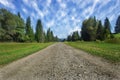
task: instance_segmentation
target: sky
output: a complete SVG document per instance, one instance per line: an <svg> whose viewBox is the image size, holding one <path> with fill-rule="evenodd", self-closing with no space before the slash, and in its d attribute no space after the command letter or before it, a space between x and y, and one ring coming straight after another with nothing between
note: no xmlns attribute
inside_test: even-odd
<svg viewBox="0 0 120 80"><path fill-rule="evenodd" d="M65 38L74 31L81 31L81 26L83 21L88 18L91 17L96 16L97 19L102 20L102 23L104 23L104 19L107 17L108 17L111 23L111 28L112 32L114 32L114 28L117 18L120 14L120 0L0 0L0 8L4 8L15 14L17 14L19 11L25 22L26 20L26 19L29 15L31 18L31 24L35 32L36 23L38 19L41 19L44 30L47 31L48 28L52 28L51 29L55 35L56 37L56 35L60 38Z"/></svg>

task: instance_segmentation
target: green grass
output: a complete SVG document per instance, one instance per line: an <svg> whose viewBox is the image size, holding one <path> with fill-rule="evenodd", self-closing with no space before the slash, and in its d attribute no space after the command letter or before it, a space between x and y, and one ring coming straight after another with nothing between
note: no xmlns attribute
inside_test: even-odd
<svg viewBox="0 0 120 80"><path fill-rule="evenodd" d="M31 54L44 48L52 44L53 43L0 43L0 65L8 64L9 63L13 61L21 58Z"/></svg>
<svg viewBox="0 0 120 80"><path fill-rule="evenodd" d="M118 34L114 34L115 38L119 38L120 40L120 33Z"/></svg>
<svg viewBox="0 0 120 80"><path fill-rule="evenodd" d="M66 42L66 44L67 44L74 47L85 51L93 55L101 56L102 57L113 62L120 62L120 45L118 44L113 44L101 42L97 43L98 42Z"/></svg>

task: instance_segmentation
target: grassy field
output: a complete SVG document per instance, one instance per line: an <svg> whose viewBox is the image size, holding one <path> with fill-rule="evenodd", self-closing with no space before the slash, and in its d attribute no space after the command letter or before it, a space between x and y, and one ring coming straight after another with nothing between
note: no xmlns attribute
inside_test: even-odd
<svg viewBox="0 0 120 80"><path fill-rule="evenodd" d="M52 44L53 43L0 43L0 65L8 64L9 63L13 61L21 58L31 54L44 48Z"/></svg>
<svg viewBox="0 0 120 80"><path fill-rule="evenodd" d="M113 44L101 42L100 43L94 42L66 42L66 44L67 44L74 47L85 51L91 54L103 57L104 58L113 62L120 62L120 44Z"/></svg>

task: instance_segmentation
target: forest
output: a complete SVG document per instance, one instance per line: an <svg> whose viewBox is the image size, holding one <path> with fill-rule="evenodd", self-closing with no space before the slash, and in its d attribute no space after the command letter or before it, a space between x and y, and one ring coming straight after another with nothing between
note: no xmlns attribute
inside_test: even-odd
<svg viewBox="0 0 120 80"><path fill-rule="evenodd" d="M18 13L17 15L12 13L11 12L7 10L2 8L1 10L0 8L0 42L53 42L58 41L58 37L56 36L54 36L53 31L49 28L45 34L45 31L43 29L42 22L39 18L37 21L36 26L36 30L34 33L33 28L31 25L31 19L29 15L27 19L26 20L26 24L25 22L22 18L19 12Z"/></svg>

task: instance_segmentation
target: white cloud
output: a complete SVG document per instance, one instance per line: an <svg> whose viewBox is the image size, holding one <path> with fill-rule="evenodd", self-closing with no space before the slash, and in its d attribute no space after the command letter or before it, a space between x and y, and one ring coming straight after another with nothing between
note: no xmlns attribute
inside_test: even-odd
<svg viewBox="0 0 120 80"><path fill-rule="evenodd" d="M27 8L26 10L23 6L22 11L26 14L28 14Z"/></svg>
<svg viewBox="0 0 120 80"><path fill-rule="evenodd" d="M57 1L59 4L61 8L65 9L67 7L66 3L62 2L62 0L57 0Z"/></svg>
<svg viewBox="0 0 120 80"><path fill-rule="evenodd" d="M28 5L29 4L29 0L23 0L24 3Z"/></svg>
<svg viewBox="0 0 120 80"><path fill-rule="evenodd" d="M47 0L47 6L49 7L52 1L51 0Z"/></svg>
<svg viewBox="0 0 120 80"><path fill-rule="evenodd" d="M44 16L44 15L42 11L40 10L36 1L32 1L32 8L33 6L36 11L39 17L40 16L42 19Z"/></svg>
<svg viewBox="0 0 120 80"><path fill-rule="evenodd" d="M46 23L48 28L51 27L55 24L54 20L51 21Z"/></svg>
<svg viewBox="0 0 120 80"><path fill-rule="evenodd" d="M12 1L8 0L0 0L0 4L1 4L8 8L15 9L15 7L13 3L12 5Z"/></svg>

